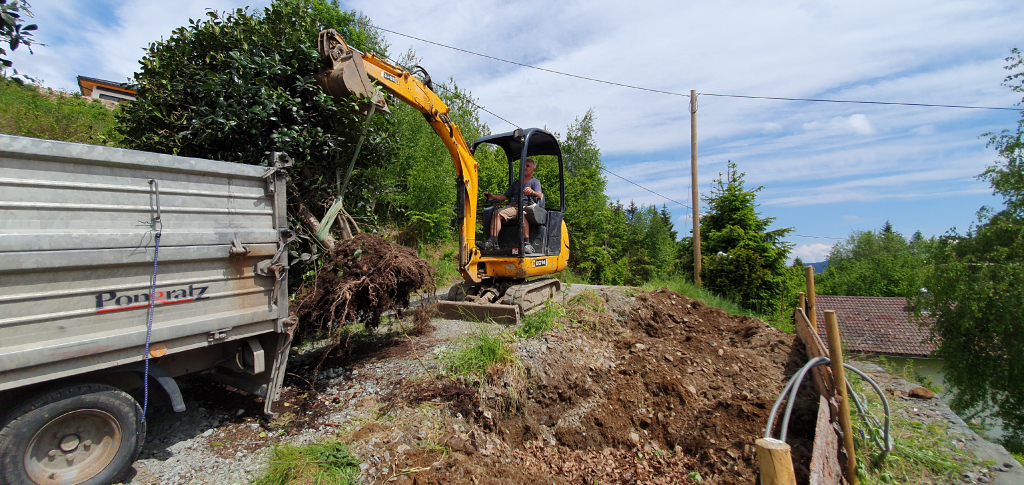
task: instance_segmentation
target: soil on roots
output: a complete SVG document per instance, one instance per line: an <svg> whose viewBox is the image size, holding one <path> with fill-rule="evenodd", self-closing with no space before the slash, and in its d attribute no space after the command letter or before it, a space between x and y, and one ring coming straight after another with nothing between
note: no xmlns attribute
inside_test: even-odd
<svg viewBox="0 0 1024 485"><path fill-rule="evenodd" d="M377 236L363 233L351 239L340 241L318 273L312 287L300 290L292 313L298 317L297 340L332 333L348 322L361 321L371 328L376 328L383 314L393 310L401 316L402 311L408 308L411 294L422 287L433 291L433 269L414 250L391 243Z"/></svg>
<svg viewBox="0 0 1024 485"><path fill-rule="evenodd" d="M507 387L500 376L483 383L477 397L476 411L470 418L487 434L510 448L506 461L478 455L419 475L416 483L472 483L464 479L477 467L487 470L487 476L507 467L506 483L534 483L538 480L569 483L697 483L695 471L705 483L754 483L758 473L753 441L763 436L771 406L789 378L806 362L804 349L796 337L778 330L757 319L734 315L665 289L628 298L610 292L603 295L610 308L605 316L521 342L519 351L527 381L525 388ZM796 413L790 425L790 442L804 440L797 447L809 446L813 439L814 413ZM797 473L807 480L806 467L797 463ZM798 431L809 429L811 436L798 436Z"/></svg>

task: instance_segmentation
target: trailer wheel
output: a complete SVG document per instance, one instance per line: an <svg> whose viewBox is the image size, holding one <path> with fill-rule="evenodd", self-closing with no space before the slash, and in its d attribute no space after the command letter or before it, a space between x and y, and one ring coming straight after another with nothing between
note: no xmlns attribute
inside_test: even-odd
<svg viewBox="0 0 1024 485"><path fill-rule="evenodd" d="M126 393L114 387L98 384L77 384L41 394L29 399L9 415L0 432L0 485L54 485L103 484L116 482L129 471L141 448L145 435L145 422L141 419L142 411L137 402Z"/></svg>

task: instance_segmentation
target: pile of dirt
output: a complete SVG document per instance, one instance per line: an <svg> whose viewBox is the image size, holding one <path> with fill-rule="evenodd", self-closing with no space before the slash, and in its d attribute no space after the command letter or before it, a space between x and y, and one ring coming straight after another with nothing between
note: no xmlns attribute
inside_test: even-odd
<svg viewBox="0 0 1024 485"><path fill-rule="evenodd" d="M754 483L758 472L753 442L763 435L771 406L790 376L807 361L797 337L782 332L755 318L735 316L665 289L637 296L634 301L610 293L605 295L613 311L595 313L604 317L586 320L523 343L519 351L527 386L508 386L517 379L493 378L482 384L476 413L471 418L483 431L499 438L514 450L508 467L533 470L527 475L565 478L571 483L695 482L696 473L707 483ZM457 466L448 473L435 468L417 480L459 483L470 464ZM809 426L813 431L813 414L808 425L798 415L790 430ZM496 464L480 464L490 471Z"/></svg>
<svg viewBox="0 0 1024 485"><path fill-rule="evenodd" d="M299 318L296 339L333 332L347 322L362 321L372 328L377 326L382 315L393 310L399 314L409 306L410 294L423 287L433 292L433 269L412 249L394 244L374 235L364 233L338 243L326 262L319 270L312 287L300 289L291 313Z"/></svg>

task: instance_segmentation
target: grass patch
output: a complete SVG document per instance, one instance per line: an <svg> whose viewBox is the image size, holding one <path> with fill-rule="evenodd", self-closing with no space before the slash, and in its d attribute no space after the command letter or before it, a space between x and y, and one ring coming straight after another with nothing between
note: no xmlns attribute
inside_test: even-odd
<svg viewBox="0 0 1024 485"><path fill-rule="evenodd" d="M583 278L575 274L567 268L559 272L553 274L549 276L559 280L563 285L582 284L588 284L588 282Z"/></svg>
<svg viewBox="0 0 1024 485"><path fill-rule="evenodd" d="M457 240L451 238L437 243L420 244L417 249L419 256L427 261L435 270L435 286L439 289L444 290L454 284L464 280L458 270L458 253Z"/></svg>
<svg viewBox="0 0 1024 485"><path fill-rule="evenodd" d="M854 412L852 416L858 465L858 473L861 483L868 484L897 483L941 483L958 479L963 473L976 464L976 460L964 451L957 449L945 423L938 421L924 423L914 420L902 418L900 411L907 405L897 399L889 399L892 422L890 432L894 442L893 451L884 455L870 436L864 420ZM847 374L850 383L866 402L869 410L881 420L884 408L878 395L856 375ZM866 436L861 436L857 429L863 429ZM881 442L881 429L877 430Z"/></svg>
<svg viewBox="0 0 1024 485"><path fill-rule="evenodd" d="M1011 455L1015 458L1019 465L1020 465L1024 466L1024 453L1015 452L1011 452Z"/></svg>
<svg viewBox="0 0 1024 485"><path fill-rule="evenodd" d="M481 326L477 334L466 339L466 343L463 347L441 355L442 370L445 374L453 376L475 375L482 378L494 373L499 369L509 365L516 365L518 361L510 342L510 335L500 332L494 333L485 326Z"/></svg>
<svg viewBox="0 0 1024 485"><path fill-rule="evenodd" d="M657 278L649 281L642 286L643 290L652 291L665 287L675 292L693 299L699 300L708 305L722 309L733 315L747 316L760 319L778 329L791 334L795 332L793 324L777 315L762 315L741 307L737 302L717 294L682 277L674 277L672 278Z"/></svg>
<svg viewBox="0 0 1024 485"><path fill-rule="evenodd" d="M515 330L515 335L520 338L530 338L554 329L557 323L558 319L565 317L566 311L561 305L552 302L548 302L538 311L522 316L520 326Z"/></svg>
<svg viewBox="0 0 1024 485"><path fill-rule="evenodd" d="M355 483L359 473L359 461L349 453L347 446L336 442L299 446L281 445L274 448L271 453L270 464L265 476L252 482L255 485L321 484L344 485Z"/></svg>
<svg viewBox="0 0 1024 485"><path fill-rule="evenodd" d="M116 136L113 131L115 123L114 112L100 102L92 102L78 94L74 94L23 84L17 81L0 77L0 133L44 139L102 145L116 145Z"/></svg>

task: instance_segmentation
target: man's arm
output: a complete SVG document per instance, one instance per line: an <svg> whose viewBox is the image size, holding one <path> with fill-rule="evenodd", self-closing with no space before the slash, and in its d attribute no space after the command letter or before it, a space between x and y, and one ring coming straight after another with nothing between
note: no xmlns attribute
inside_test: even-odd
<svg viewBox="0 0 1024 485"><path fill-rule="evenodd" d="M530 196L541 198L543 197L541 190L541 184L538 179L534 178L528 183L527 187L523 191L525 195Z"/></svg>

